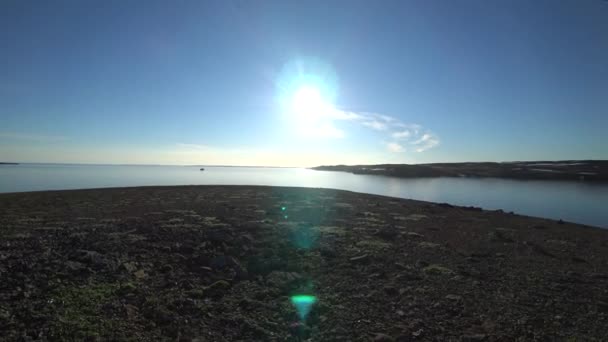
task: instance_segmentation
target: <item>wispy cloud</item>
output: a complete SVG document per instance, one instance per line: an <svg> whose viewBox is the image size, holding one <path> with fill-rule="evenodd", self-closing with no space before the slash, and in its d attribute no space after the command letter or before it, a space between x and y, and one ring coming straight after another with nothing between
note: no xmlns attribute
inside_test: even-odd
<svg viewBox="0 0 608 342"><path fill-rule="evenodd" d="M391 134L392 138L397 139L406 139L410 137L412 133L408 130L405 130L401 131L395 132Z"/></svg>
<svg viewBox="0 0 608 342"><path fill-rule="evenodd" d="M329 120L332 130L326 130L330 133L334 131L335 134L325 134L324 136L338 138L344 137L345 133L331 124L332 121L347 121L356 123L373 130L382 132L386 132L387 136L391 141L385 144L388 151L398 153L404 152L410 149L417 152L422 152L437 146L440 144L439 137L429 130L418 124L403 122L397 118L382 114L363 112L341 111L343 110L335 109L328 113L325 117Z"/></svg>
<svg viewBox="0 0 608 342"><path fill-rule="evenodd" d="M366 121L362 122L362 125L373 129L375 130L382 131L387 129L388 127L389 126L385 123L376 120L372 120L370 121Z"/></svg>
<svg viewBox="0 0 608 342"><path fill-rule="evenodd" d="M411 144L416 146L416 151L418 152L422 152L438 145L439 143L439 139L435 136L430 133L425 133L418 139L412 142Z"/></svg>
<svg viewBox="0 0 608 342"><path fill-rule="evenodd" d="M44 135L36 134L31 134L12 132L0 132L0 139L5 140L31 141L32 142L54 142L67 140L67 137L63 136Z"/></svg>
<svg viewBox="0 0 608 342"><path fill-rule="evenodd" d="M387 142L387 149L392 152L399 153L404 152L406 151L404 147L398 143L393 142L389 142L388 144Z"/></svg>

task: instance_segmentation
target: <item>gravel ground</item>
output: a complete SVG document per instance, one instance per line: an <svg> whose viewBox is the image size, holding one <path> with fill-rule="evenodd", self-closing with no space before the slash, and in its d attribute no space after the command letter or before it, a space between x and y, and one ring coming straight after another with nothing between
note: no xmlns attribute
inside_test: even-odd
<svg viewBox="0 0 608 342"><path fill-rule="evenodd" d="M98 341L115 340L224 341L599 341L608 337L608 230L493 211L323 189L235 186L188 186L184 187L149 187L0 194L0 340ZM310 306L292 304L298 294L317 300Z"/></svg>

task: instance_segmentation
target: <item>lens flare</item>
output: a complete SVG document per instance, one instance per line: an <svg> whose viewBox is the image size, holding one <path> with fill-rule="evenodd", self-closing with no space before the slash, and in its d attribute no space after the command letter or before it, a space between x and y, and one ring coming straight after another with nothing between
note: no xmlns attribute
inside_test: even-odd
<svg viewBox="0 0 608 342"><path fill-rule="evenodd" d="M295 295L291 297L291 301L295 308L301 320L305 320L307 316L311 311L312 307L317 300L315 296L309 295Z"/></svg>

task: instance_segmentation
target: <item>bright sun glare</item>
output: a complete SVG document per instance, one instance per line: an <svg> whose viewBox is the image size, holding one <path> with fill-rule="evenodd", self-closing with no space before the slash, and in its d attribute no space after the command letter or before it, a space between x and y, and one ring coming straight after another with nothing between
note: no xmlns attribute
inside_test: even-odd
<svg viewBox="0 0 608 342"><path fill-rule="evenodd" d="M310 120L314 120L323 116L330 109L330 105L324 99L319 89L311 86L303 86L296 90L292 99L291 105L293 112L305 119Z"/></svg>

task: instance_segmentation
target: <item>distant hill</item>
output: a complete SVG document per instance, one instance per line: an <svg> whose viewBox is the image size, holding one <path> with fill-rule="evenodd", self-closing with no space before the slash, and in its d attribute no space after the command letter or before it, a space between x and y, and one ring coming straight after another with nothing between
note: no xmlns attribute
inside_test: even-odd
<svg viewBox="0 0 608 342"><path fill-rule="evenodd" d="M489 177L502 178L525 179L608 181L608 160L567 160L565 161L539 161L505 162L475 162L453 163L407 164L347 165L323 166L313 167L314 170L337 171L350 172L356 174L367 174L409 178L436 177Z"/></svg>
<svg viewBox="0 0 608 342"><path fill-rule="evenodd" d="M0 162L0 165L18 165L18 163L8 162Z"/></svg>

